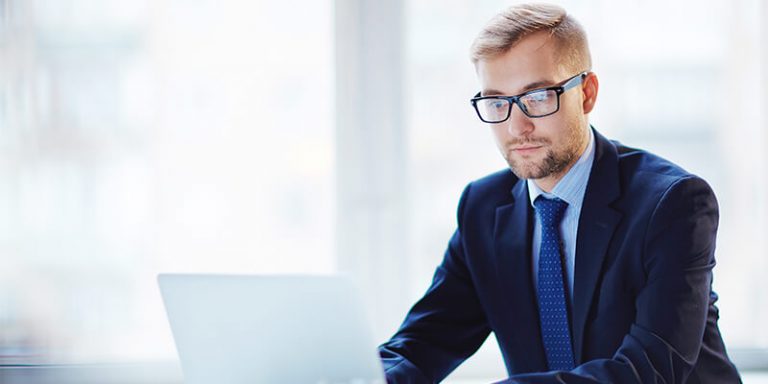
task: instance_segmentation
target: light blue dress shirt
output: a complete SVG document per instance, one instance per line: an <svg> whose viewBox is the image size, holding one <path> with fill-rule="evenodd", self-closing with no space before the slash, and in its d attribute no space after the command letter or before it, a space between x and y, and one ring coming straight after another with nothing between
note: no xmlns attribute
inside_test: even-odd
<svg viewBox="0 0 768 384"><path fill-rule="evenodd" d="M571 302L573 297L575 258L578 224L585 192L594 159L594 134L590 128L590 138L587 147L578 160L556 185L550 193L545 192L537 186L533 180L528 179L527 184L531 206L539 195L549 198L558 198L568 203L564 216L560 225L560 233L563 244L564 258L564 267L568 282L568 298ZM533 275L534 286L538 286L538 270L541 235L541 224L534 207L534 226L532 246L533 266Z"/></svg>

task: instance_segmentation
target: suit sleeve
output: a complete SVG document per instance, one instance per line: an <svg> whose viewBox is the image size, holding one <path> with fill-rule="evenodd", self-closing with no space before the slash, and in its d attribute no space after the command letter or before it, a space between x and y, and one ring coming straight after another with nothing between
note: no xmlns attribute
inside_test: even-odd
<svg viewBox="0 0 768 384"><path fill-rule="evenodd" d="M443 260L436 270L432 283L426 293L410 310L400 328L394 336L379 348L388 383L410 384L439 382L462 362L477 350L491 332L480 304L466 264L461 232L461 226L464 203L468 196L470 187L468 186L463 193L458 210L459 227L451 238Z"/></svg>
<svg viewBox="0 0 768 384"><path fill-rule="evenodd" d="M636 317L628 333L612 358L589 361L569 371L516 375L509 378L506 383L685 383L695 364L702 344L710 301L715 299L711 286L716 234L718 222L718 207L713 192L703 180L692 176L675 181L661 197L650 219L644 242L644 268L646 283L635 299Z"/></svg>

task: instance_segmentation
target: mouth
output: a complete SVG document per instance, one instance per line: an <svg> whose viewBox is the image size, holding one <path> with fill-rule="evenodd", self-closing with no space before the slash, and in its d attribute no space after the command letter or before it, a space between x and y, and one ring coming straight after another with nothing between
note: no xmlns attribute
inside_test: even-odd
<svg viewBox="0 0 768 384"><path fill-rule="evenodd" d="M514 148L512 148L513 153L523 154L521 155L529 154L535 152L543 147L544 146L538 145L527 145L518 147Z"/></svg>

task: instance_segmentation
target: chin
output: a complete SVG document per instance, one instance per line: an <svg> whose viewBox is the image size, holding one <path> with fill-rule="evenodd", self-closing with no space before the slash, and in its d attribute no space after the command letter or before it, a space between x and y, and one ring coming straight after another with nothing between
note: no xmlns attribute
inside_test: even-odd
<svg viewBox="0 0 768 384"><path fill-rule="evenodd" d="M537 179L543 177L541 174L542 173L541 168L539 164L533 164L529 163L525 164L521 164L521 162L513 162L509 161L508 164L513 173L519 178L524 179Z"/></svg>

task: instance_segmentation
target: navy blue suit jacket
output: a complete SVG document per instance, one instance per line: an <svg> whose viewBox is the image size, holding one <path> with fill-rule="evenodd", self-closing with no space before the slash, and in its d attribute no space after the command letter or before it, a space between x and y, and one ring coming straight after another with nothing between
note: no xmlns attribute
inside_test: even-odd
<svg viewBox="0 0 768 384"><path fill-rule="evenodd" d="M569 312L577 368L567 372L548 372L542 343L531 267L532 210L525 182L506 169L471 183L465 188L458 207L458 227L424 297L413 306L398 332L379 349L389 383L431 383L440 381L478 348L491 332L495 333L509 376L507 383L740 383L739 375L727 355L717 324L716 294L711 290L718 212L716 198L706 182L658 156L609 141L595 131L595 157L580 216L576 249L573 302Z"/></svg>

